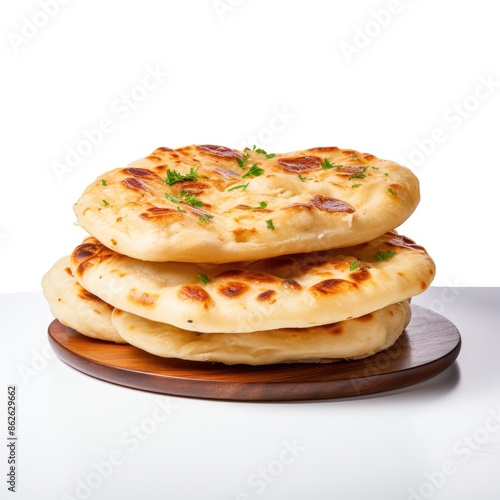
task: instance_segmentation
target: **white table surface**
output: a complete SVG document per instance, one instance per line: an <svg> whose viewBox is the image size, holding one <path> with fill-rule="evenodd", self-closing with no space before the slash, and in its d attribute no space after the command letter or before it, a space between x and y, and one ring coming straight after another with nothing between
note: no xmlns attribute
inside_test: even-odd
<svg viewBox="0 0 500 500"><path fill-rule="evenodd" d="M401 500L408 499L491 500L500 498L500 288L433 288L413 300L449 318L461 331L463 346L457 362L442 374L409 388L371 396L329 401L273 403L238 403L163 396L110 384L80 373L58 359L48 345L46 331L52 318L41 293L0 295L2 399L4 408L3 435L7 436L7 385L15 384L17 395L16 495L10 493L4 471L0 498L27 499L208 499L340 499ZM7 472L8 449L4 444L0 459Z"/></svg>

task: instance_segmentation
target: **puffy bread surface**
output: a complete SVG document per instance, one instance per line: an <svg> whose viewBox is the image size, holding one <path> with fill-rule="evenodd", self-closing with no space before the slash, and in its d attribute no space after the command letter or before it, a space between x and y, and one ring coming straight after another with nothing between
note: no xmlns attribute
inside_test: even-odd
<svg viewBox="0 0 500 500"><path fill-rule="evenodd" d="M78 223L90 234L119 253L142 260L223 263L266 258L286 254L352 246L377 237L397 227L409 217L419 203L419 182L410 170L391 161L379 159L372 155L335 147L316 148L271 156L258 150L237 151L226 147L209 145L193 145L177 149L159 148L147 157L103 174L87 187L74 207Z"/></svg>
<svg viewBox="0 0 500 500"><path fill-rule="evenodd" d="M425 290L431 283L435 272L434 262L423 248L404 236L390 232L371 241L349 248L283 256L268 259L225 264L201 264L170 262L160 263L140 261L114 252L94 238L88 238L72 252L70 263L73 274L83 287L115 307L151 320L169 324L185 330L210 333L234 333L289 328L301 328L322 325L358 317L417 295Z"/></svg>
<svg viewBox="0 0 500 500"><path fill-rule="evenodd" d="M69 264L69 256L65 256L57 261L47 273L42 277L42 289L52 314L56 318L63 324L86 336L102 340L112 341L118 343L127 343L118 333L111 322L111 315L113 307L83 288L73 277Z"/></svg>
<svg viewBox="0 0 500 500"><path fill-rule="evenodd" d="M213 333L197 333L179 329L167 324L151 321L133 314L115 308L111 320L119 332L130 344L157 356L195 361L216 362L232 364L263 365L267 364L301 362L311 363L365 358L388 348L395 343L410 321L411 311L408 301L404 301L357 318L328 325L302 329L286 329L237 334Z"/></svg>

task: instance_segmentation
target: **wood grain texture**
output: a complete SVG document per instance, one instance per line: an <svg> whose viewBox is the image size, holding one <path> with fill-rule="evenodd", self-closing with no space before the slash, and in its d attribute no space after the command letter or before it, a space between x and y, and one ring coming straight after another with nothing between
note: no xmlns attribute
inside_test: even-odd
<svg viewBox="0 0 500 500"><path fill-rule="evenodd" d="M49 342L60 359L81 372L105 381L137 389L171 395L211 399L242 401L281 401L326 399L366 395L405 387L425 380L442 372L456 360L461 348L461 338L458 329L447 318L420 306L412 305L413 315L411 323L395 345L383 352L362 360L317 364L294 364L254 366L238 365L232 366L216 363L194 362L157 357L132 346L115 344L86 337L54 320L49 327Z"/></svg>

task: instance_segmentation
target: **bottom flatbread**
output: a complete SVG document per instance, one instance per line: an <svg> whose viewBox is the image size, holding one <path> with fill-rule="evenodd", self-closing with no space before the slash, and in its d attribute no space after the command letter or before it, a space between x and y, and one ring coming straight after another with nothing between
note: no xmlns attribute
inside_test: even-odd
<svg viewBox="0 0 500 500"><path fill-rule="evenodd" d="M122 338L132 345L157 356L195 361L212 362L219 362L231 365L236 364L258 365L300 362L306 363L331 362L346 359L358 359L365 358L388 348L395 343L408 324L411 318L411 309L407 300L357 318L327 325L300 329L283 329L234 334L220 333L200 333L182 330L170 325L152 321L118 309L112 312L112 322Z"/></svg>

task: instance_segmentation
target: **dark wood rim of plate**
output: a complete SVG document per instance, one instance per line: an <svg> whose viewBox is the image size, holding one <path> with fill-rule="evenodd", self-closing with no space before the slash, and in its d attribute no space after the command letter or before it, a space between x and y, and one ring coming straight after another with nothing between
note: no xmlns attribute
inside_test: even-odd
<svg viewBox="0 0 500 500"><path fill-rule="evenodd" d="M117 344L86 337L54 320L48 330L50 344L61 360L83 373L108 382L136 389L169 395L231 401L291 401L342 398L367 395L406 387L428 379L440 373L453 364L461 350L461 336L455 325L442 315L420 306L413 305L411 322L396 343L389 349L365 359L315 364L300 363L253 366L197 362L158 357L127 344Z"/></svg>

